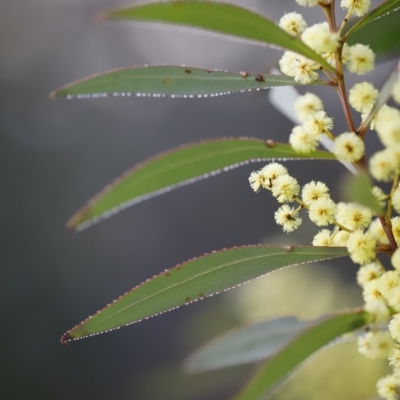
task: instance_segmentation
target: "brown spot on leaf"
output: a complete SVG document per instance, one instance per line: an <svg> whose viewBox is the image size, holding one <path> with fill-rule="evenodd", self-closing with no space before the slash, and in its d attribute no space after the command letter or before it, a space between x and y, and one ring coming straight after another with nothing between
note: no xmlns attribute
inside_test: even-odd
<svg viewBox="0 0 400 400"><path fill-rule="evenodd" d="M256 82L264 82L265 80L263 76L262 75L258 75L255 79Z"/></svg>
<svg viewBox="0 0 400 400"><path fill-rule="evenodd" d="M185 300L185 302L190 302L191 298L189 297L188 296Z"/></svg>
<svg viewBox="0 0 400 400"><path fill-rule="evenodd" d="M266 142L266 146L268 147L272 147L271 148L275 146L275 142L272 140L267 140Z"/></svg>
<svg viewBox="0 0 400 400"><path fill-rule="evenodd" d="M186 74L190 74L193 72L189 69L185 69L184 71Z"/></svg>
<svg viewBox="0 0 400 400"><path fill-rule="evenodd" d="M204 297L204 294L200 292L199 295L199 297L202 297L200 298Z"/></svg>
<svg viewBox="0 0 400 400"><path fill-rule="evenodd" d="M169 277L170 275L170 273L166 273L166 277Z"/></svg>
<svg viewBox="0 0 400 400"><path fill-rule="evenodd" d="M171 78L170 77L166 77L163 82L165 85L169 85L171 82Z"/></svg>

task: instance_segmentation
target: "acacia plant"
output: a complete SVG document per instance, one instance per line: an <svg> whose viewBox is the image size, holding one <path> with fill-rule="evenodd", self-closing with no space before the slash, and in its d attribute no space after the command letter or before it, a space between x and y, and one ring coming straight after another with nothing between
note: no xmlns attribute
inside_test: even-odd
<svg viewBox="0 0 400 400"><path fill-rule="evenodd" d="M253 191L268 190L280 205L274 219L287 234L298 229L305 217L321 228L310 245L279 247L260 245L238 247L210 253L167 270L139 285L64 334L61 340L63 344L131 324L228 289L257 277L287 266L347 256L360 266L356 280L363 287L364 308L325 315L313 321L300 321L295 318L278 318L247 327L227 336L200 351L191 358L189 368L193 371L222 367L233 358L238 365L252 358L247 343L259 332L257 346L258 357L267 359L253 378L235 398L242 400L263 399L292 371L314 352L349 332L358 331L358 351L370 359L387 358L393 372L376 383L379 396L389 400L400 398L400 237L400 164L400 111L391 102L400 103L399 67L397 63L380 91L364 78L382 57L390 58L400 48L400 34L395 35L400 15L400 0L387 0L371 10L370 0L341 0L339 5L333 0L295 0L300 6L321 8L321 21L309 27L305 18L298 12L287 13L276 23L264 16L239 6L221 2L184 0L149 3L107 12L104 17L111 20L145 21L188 26L280 48L284 51L279 63L280 71L273 74L223 71L171 65L134 67L98 74L62 87L51 94L52 98L95 98L111 96L206 97L239 91L258 90L281 86L318 85L338 94L348 132L335 132L332 119L326 113L321 99L309 90L294 102L296 124L285 143L240 137L208 140L178 148L145 161L126 172L103 190L69 220L67 228L82 229L129 206L221 171L253 161L269 162L264 167L251 173L249 183ZM286 159L336 160L345 164L353 174L348 187L346 201L333 202L326 183L312 180L302 187L282 163ZM378 135L383 148L367 157L365 136ZM346 87L346 73L363 76L351 89ZM340 7L345 10L344 20L337 21L335 12ZM322 144L328 151L317 148Z"/></svg>

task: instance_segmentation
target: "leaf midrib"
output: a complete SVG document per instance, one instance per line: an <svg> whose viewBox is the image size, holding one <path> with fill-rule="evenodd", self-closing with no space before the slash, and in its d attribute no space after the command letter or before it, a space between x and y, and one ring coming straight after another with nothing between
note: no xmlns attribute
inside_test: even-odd
<svg viewBox="0 0 400 400"><path fill-rule="evenodd" d="M248 81L249 79L241 77L239 73L238 76L216 77L211 77L211 75L205 76L204 77L198 76L186 76L174 75L171 74L167 75L139 75L130 77L122 78L115 78L95 83L97 82L88 83L88 81L83 81L79 83L87 85L87 89L89 90L97 86L106 85L116 82L121 83L143 79L159 79L161 80L170 78L171 79L179 80L198 81L223 81L227 82L244 81ZM277 81L285 82L289 85L290 84L294 84L296 83L289 78L285 79L279 79L278 77ZM270 77L266 74L262 74L265 80L262 84L268 84ZM249 76L253 77L254 73ZM64 91L68 90L68 88L65 88ZM90 80L94 78L87 78ZM111 71L110 74L114 74ZM273 80L270 81L273 83Z"/></svg>
<svg viewBox="0 0 400 400"><path fill-rule="evenodd" d="M249 261L253 261L258 259L267 258L279 255L286 254L286 251L281 251L281 252L242 259L238 261L227 263L213 269L198 274L183 281L177 283L161 290L137 301L133 303L118 311L104 319L92 324L92 327L104 322L111 318L112 318L121 313L124 312L132 307L160 294L169 290L203 276L217 271L224 268L245 262ZM336 256L332 255L329 259L337 258L343 256L341 255ZM288 265L286 267L293 265L299 264L303 264L305 262L301 262ZM134 291L140 288L140 286L125 295L127 296ZM315 255L315 253L309 253L305 252L300 255L305 255L310 254ZM154 278L157 279L158 277ZM278 268L284 268L283 267Z"/></svg>
<svg viewBox="0 0 400 400"><path fill-rule="evenodd" d="M196 156L191 157L190 162L182 160L180 161L173 161L168 163L168 166L165 167L161 165L153 171L145 175L139 176L135 182L139 184L141 181L146 180L153 177L159 173L159 171L166 172L188 165L193 164L221 155L228 155L242 152L246 152L252 150L260 150L254 146L251 147L237 149L221 150L213 152L212 154L208 153L203 156L202 155ZM132 174L140 172L140 170L132 171ZM150 164L141 167L144 168ZM248 143L253 145L256 143ZM260 140L259 144L263 143ZM162 161L166 161L165 159Z"/></svg>

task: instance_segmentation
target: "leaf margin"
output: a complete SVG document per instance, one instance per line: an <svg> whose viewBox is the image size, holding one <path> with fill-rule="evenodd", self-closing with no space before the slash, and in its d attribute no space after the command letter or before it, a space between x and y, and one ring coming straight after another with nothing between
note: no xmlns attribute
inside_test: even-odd
<svg viewBox="0 0 400 400"><path fill-rule="evenodd" d="M224 137L226 138L207 139L181 146L162 152L144 160L127 170L107 185L93 197L68 220L67 225L68 230L74 229L83 230L131 206L139 203L188 184L196 182L206 178L211 174L214 175L245 165L249 163L266 161L281 160L289 161L294 160L319 160L336 161L335 154L322 150L317 150L309 154L298 154L293 151L289 144L255 138L237 137ZM151 164L169 156L177 154L182 151L189 150L195 147L219 142L224 143L231 141L239 141L239 140L251 142L270 148L283 147L290 151L287 156L259 157L246 158L233 164L226 165L218 169L207 171L201 174L176 183L161 187L157 190L140 195L108 208L99 214L94 215L81 219L82 215L87 214L93 206L125 179L134 173Z"/></svg>
<svg viewBox="0 0 400 400"><path fill-rule="evenodd" d="M284 35L290 41L295 42L300 48L295 49L283 46L276 43L258 39L231 34L202 26L197 26L189 23L169 22L161 20L155 20L150 17L147 19L142 17L137 19L137 21L163 23L175 25L181 25L196 29L214 32L227 36L240 39L251 42L293 51L313 60L331 72L336 72L336 69L308 46L304 44L301 40L290 35L282 29L266 16L260 13L247 8L245 8L235 4L222 1L196 0L180 0L178 1L154 1L129 7L118 8L102 12L99 17L101 20L127 20L127 18L120 17L122 12L152 7L162 4L168 4L179 3L179 8L190 3L202 3L208 7L213 4L219 6L235 8L264 20L265 25L273 24L277 28L279 29L281 35Z"/></svg>
<svg viewBox="0 0 400 400"><path fill-rule="evenodd" d="M291 77L274 74L260 73L243 71L239 72L219 69L208 69L183 65L155 64L149 65L135 65L130 67L126 67L111 69L103 72L92 74L65 84L51 91L49 95L49 100L53 101L58 98L76 99L97 98L107 97L111 94L116 97L122 95L128 97L139 94L148 95L155 97L169 97L180 98L184 96L188 96L201 97L234 93L243 91L262 90L266 90L273 87L288 86L298 86L303 85L297 82ZM154 69L166 69L168 68L176 69L175 73L184 71L188 75L181 75L190 78L192 72L212 74L226 74L226 76L239 81L248 83L248 87L230 89L225 92L218 90L199 93L201 92L190 91L178 93L163 93L161 89L154 90L152 89L145 92L137 90L99 90L83 89L81 93L77 93L75 87L84 83L88 83L102 77L106 77L119 73L147 71ZM329 85L328 80L317 80L310 83L311 86L322 85ZM158 76L157 79L171 79L167 73L165 76ZM275 85L273 83L274 79L280 84ZM247 79L252 79L252 81L246 82ZM130 79L137 79L135 76ZM126 77L120 80L127 80ZM174 79L178 79L175 75ZM251 83L255 86L251 87ZM254 85L253 81L257 82ZM99 84L104 85L104 83Z"/></svg>
<svg viewBox="0 0 400 400"><path fill-rule="evenodd" d="M361 308L357 309L349 310L342 312L328 314L322 317L321 324L316 324L302 332L296 337L280 352L265 361L242 390L238 392L234 399L235 400L259 400L266 399L279 388L279 386L283 383L314 354L322 349L341 335L348 333L367 325L372 321L370 315ZM344 330L324 343L320 345L314 350L313 350L277 380L271 383L267 389L264 389L260 394L260 390L256 390L256 394L248 395L249 391L260 379L265 378L265 375L277 359L278 357L278 362L283 353L291 350L303 336L308 334L314 329L320 328L322 324L330 322L329 315L333 318L338 317L351 316L351 315L360 317L359 326L356 322L352 323L350 329Z"/></svg>
<svg viewBox="0 0 400 400"><path fill-rule="evenodd" d="M204 298L210 297L223 291L226 291L236 287L241 284L246 283L252 280L287 267L328 260L348 256L347 248L341 247L326 247L304 246L284 246L248 245L223 249L219 251L209 253L204 255L184 262L162 272L136 286L113 301L65 333L61 338L61 344L65 345L69 342L89 337L116 330L123 326L127 326L164 313L175 309L185 304L189 304ZM148 286L157 279L165 279L162 277L168 277L173 271L177 273L186 266L191 265L196 262L203 261L210 257L220 256L225 253L235 253L239 251L248 251L249 249L254 250L267 250L279 251L283 254L295 256L309 256L308 252L311 250L316 252L310 260L306 258L287 263L287 261L273 268L261 273L258 272L254 275L243 280L242 278L235 283L224 288L214 289L208 294L204 289L197 298L188 298L175 305L141 317L129 322L111 327L90 332L81 328L88 322L92 322L99 315L111 307L113 307L115 303L147 285ZM77 330L82 332L74 337L72 333ZM268 257L269 255L254 257L254 260L264 257ZM230 264L234 265L238 263L237 259ZM300 254L293 253L297 250L300 251ZM228 265L223 265L224 269ZM245 258L244 261L249 261ZM246 270L247 274L250 271Z"/></svg>
<svg viewBox="0 0 400 400"><path fill-rule="evenodd" d="M376 7L365 15L355 24L346 32L345 36L346 40L353 34L366 26L370 23L392 12L394 12L400 9L400 0L387 0ZM388 4L391 3L396 7L392 8L392 4Z"/></svg>

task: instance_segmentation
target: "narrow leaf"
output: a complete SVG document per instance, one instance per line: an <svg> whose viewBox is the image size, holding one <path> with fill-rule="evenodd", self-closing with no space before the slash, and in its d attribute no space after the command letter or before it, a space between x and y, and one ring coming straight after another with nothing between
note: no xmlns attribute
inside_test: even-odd
<svg viewBox="0 0 400 400"><path fill-rule="evenodd" d="M274 355L280 351L291 341L306 329L321 321L321 317L315 320L299 320L295 317L291 316L287 316L263 321L243 326L228 332L214 339L190 355L184 364L185 370L190 373L199 373L212 370L252 363L265 359ZM337 344L356 339L364 331L358 330L358 335L354 334L339 338L329 344Z"/></svg>
<svg viewBox="0 0 400 400"><path fill-rule="evenodd" d="M370 177L365 173L361 173L356 176L352 175L348 177L344 185L344 196L347 201L357 202L358 203L368 207L377 215L381 216L385 214L384 210L383 210L378 201L372 193L370 188L372 187Z"/></svg>
<svg viewBox="0 0 400 400"><path fill-rule="evenodd" d="M260 276L284 267L305 263L324 260L348 255L346 248L320 247L273 247L260 245L234 248L212 253L184 263L164 272L141 284L112 303L65 334L61 339L62 343L118 328L141 320L218 293Z"/></svg>
<svg viewBox="0 0 400 400"><path fill-rule="evenodd" d="M334 154L324 151L316 151L306 155L300 155L294 152L290 145L246 138L226 138L200 142L176 149L170 152L163 153L140 164L125 173L91 200L86 206L75 214L67 224L68 228L85 228L96 222L132 205L179 187L250 162L277 159L318 159L335 160Z"/></svg>
<svg viewBox="0 0 400 400"><path fill-rule="evenodd" d="M152 95L156 97L172 96L177 97L198 97L227 94L233 92L268 88L278 86L300 85L292 78L279 75L231 72L219 70L208 70L183 66L173 66L161 65L159 66L142 66L122 69L118 69L95 75L86 78L66 85L54 91L49 95L51 99L62 97L83 99L88 98L103 98L109 95L129 97L133 94L140 96ZM326 84L326 81L316 81L312 84Z"/></svg>
<svg viewBox="0 0 400 400"><path fill-rule="evenodd" d="M227 367L250 363L264 359L276 353L285 345L297 335L299 331L309 326L311 321L300 321L295 317L283 317L264 321L242 327L227 333L213 340L198 350L189 357L185 363L185 368L188 372L195 373Z"/></svg>
<svg viewBox="0 0 400 400"><path fill-rule="evenodd" d="M384 61L390 58L397 57L400 53L400 26L399 22L400 18L400 8L388 14L383 17L376 19L364 26L354 32L349 33L347 44L352 45L359 43L369 46L377 56L377 61Z"/></svg>
<svg viewBox="0 0 400 400"><path fill-rule="evenodd" d="M139 21L177 24L203 29L259 43L290 50L303 55L317 62L329 71L336 71L333 67L298 38L291 36L276 25L273 21L250 10L231 4L208 1L182 1L155 2L121 9L111 10L103 16L107 19L132 20Z"/></svg>
<svg viewBox="0 0 400 400"><path fill-rule="evenodd" d="M381 20L385 21L387 14L400 9L400 0L388 0L385 1L363 17L347 32L346 36L350 37L352 35L356 32L372 22L383 17L385 17ZM378 32L374 32L375 34Z"/></svg>
<svg viewBox="0 0 400 400"><path fill-rule="evenodd" d="M368 316L365 312L357 310L323 317L319 322L302 332L278 353L266 361L265 363L245 388L235 398L235 400L259 400L267 398L270 393L286 378L288 378L290 373L316 351L325 346L336 338L346 333L362 327L368 323Z"/></svg>

